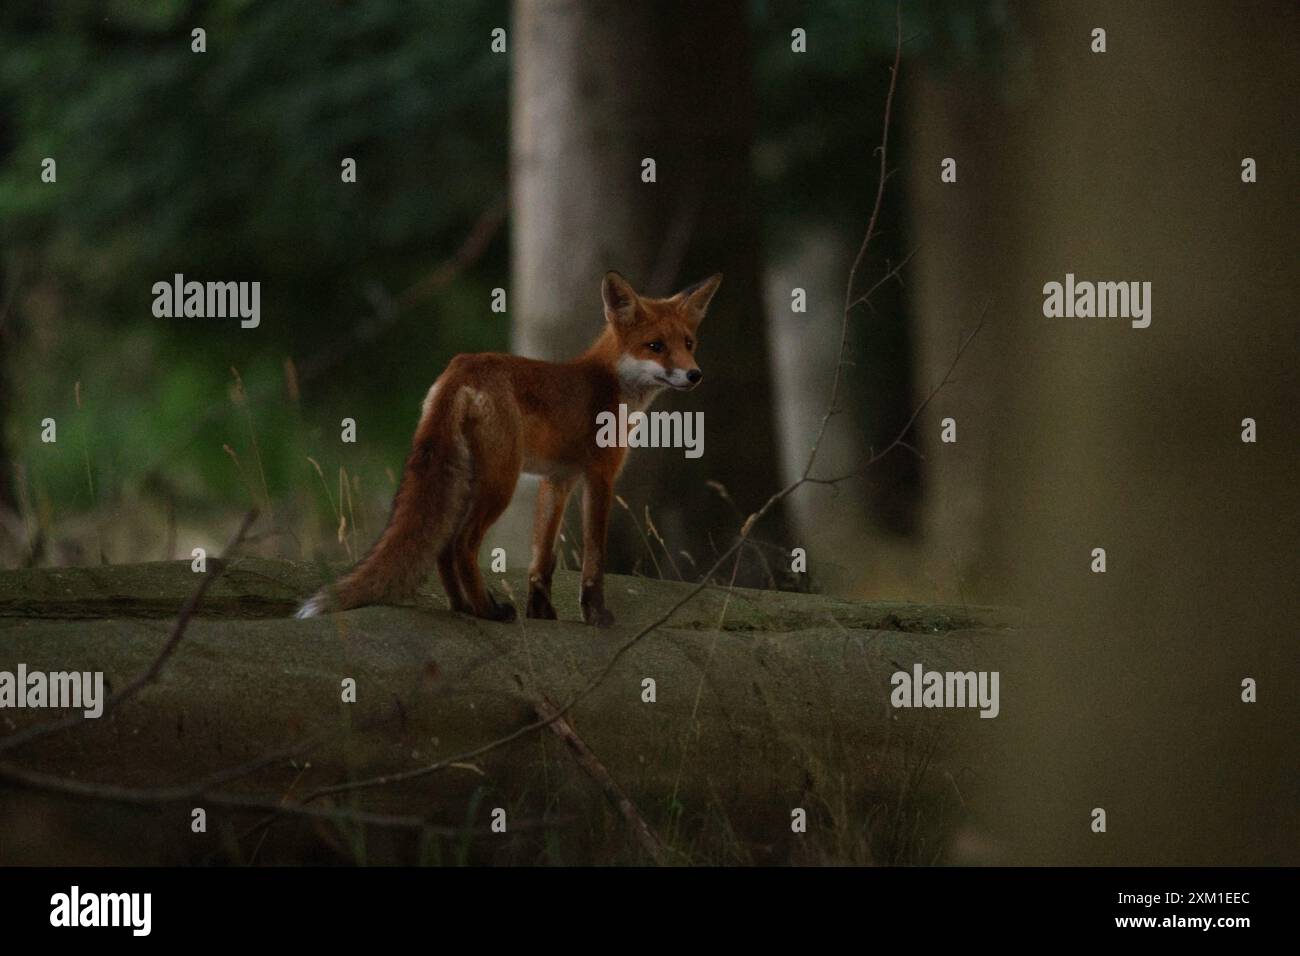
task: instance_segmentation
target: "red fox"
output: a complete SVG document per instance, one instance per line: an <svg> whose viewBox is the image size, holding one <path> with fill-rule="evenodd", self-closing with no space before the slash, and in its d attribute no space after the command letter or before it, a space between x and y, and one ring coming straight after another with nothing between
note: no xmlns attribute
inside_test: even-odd
<svg viewBox="0 0 1300 956"><path fill-rule="evenodd" d="M615 620L603 601L603 564L613 487L628 452L624 446L603 447L595 441L597 416L606 411L617 414L619 403L643 411L663 389L692 390L703 378L695 359L697 329L723 277L718 273L666 299L643 298L617 272L607 272L602 283L605 328L590 348L571 362L553 363L497 353L457 355L427 393L386 530L367 554L348 574L301 605L299 619L375 603L394 603L411 596L435 564L453 610L504 623L516 619L514 606L498 600L486 589L477 559L484 535L509 504L521 471L541 476L533 536L526 614L531 618L556 619L550 597L555 558L554 543L571 490L583 478L583 554L580 601L584 622L604 628Z"/></svg>

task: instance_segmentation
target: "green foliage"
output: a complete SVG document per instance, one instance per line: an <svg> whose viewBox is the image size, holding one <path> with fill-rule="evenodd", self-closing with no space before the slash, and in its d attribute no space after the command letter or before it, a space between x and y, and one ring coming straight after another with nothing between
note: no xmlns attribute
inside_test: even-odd
<svg viewBox="0 0 1300 956"><path fill-rule="evenodd" d="M332 302L358 272L395 280L436 258L505 187L506 58L488 52L489 30L505 22L504 4L450 4L429 0L392 4L323 4L310 0L255 4L224 0L205 4L114 5L120 16L101 19L97 4L40 5L26 11L6 5L0 21L0 96L13 116L13 149L0 168L0 217L7 239L59 250L52 263L69 279L90 280L102 300L138 304L152 279L189 267L219 274L271 275L293 288L295 301ZM59 160L58 189L41 183L35 173L46 155ZM339 163L352 156L359 164L358 184L342 188ZM198 25L207 30L207 53L191 53L190 29Z"/></svg>
<svg viewBox="0 0 1300 956"><path fill-rule="evenodd" d="M85 406L79 413L104 494L152 478L146 467L163 459L172 491L215 503L248 497L222 444L248 454L249 421L228 398L232 365L243 375L272 493L301 476L309 452L331 465L323 444L336 451L339 418L356 417L380 451L372 464L398 469L419 398L452 352L505 346L507 325L487 308L490 288L505 284L505 243L499 239L454 289L418 303L377 341L359 344L331 371L303 387L303 421L284 404L284 357L301 360L354 337L359 324L455 250L479 215L506 192L508 58L490 53L490 30L508 25L507 4L410 0L400 3L322 3L317 0L103 3L42 1L0 5L0 273L23 300L40 299L46 307L21 309L8 420L10 444L37 489L66 508L89 503L84 470L61 460L75 447L41 448L32 422L48 415L71 422L74 382L82 381ZM194 280L260 280L263 323L254 333L222 319L154 319L152 285L179 272ZM39 179L44 157L57 160L57 184ZM191 52L191 29L205 28L207 53ZM340 181L344 156L357 161L357 183Z"/></svg>

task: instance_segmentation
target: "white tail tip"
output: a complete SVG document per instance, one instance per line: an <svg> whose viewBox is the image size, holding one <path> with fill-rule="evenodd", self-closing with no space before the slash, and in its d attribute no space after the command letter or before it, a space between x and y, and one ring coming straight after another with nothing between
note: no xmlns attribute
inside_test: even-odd
<svg viewBox="0 0 1300 956"><path fill-rule="evenodd" d="M317 594L302 604L293 617L297 619L305 619L322 615L326 609L326 604L322 595Z"/></svg>

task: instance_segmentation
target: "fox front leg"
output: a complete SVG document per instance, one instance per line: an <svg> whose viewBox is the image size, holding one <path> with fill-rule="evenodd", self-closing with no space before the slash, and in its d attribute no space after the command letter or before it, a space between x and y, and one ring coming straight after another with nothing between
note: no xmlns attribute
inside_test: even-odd
<svg viewBox="0 0 1300 956"><path fill-rule="evenodd" d="M585 484L583 502L584 548L580 600L583 618L586 623L599 627L608 627L614 623L614 615L605 607L603 584L603 563L609 513L612 502L612 482L602 474L588 474Z"/></svg>

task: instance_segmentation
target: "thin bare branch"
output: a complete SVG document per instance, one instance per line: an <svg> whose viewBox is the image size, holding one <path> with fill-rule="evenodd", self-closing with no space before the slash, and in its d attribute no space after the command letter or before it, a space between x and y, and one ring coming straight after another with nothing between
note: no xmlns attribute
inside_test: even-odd
<svg viewBox="0 0 1300 956"><path fill-rule="evenodd" d="M664 846L640 813L636 806L568 721L559 715L555 703L544 694L542 700L535 707L540 718L550 721L550 729L566 743L572 756L581 768L597 782L631 828L638 842L655 863L662 865L669 862Z"/></svg>
<svg viewBox="0 0 1300 956"><path fill-rule="evenodd" d="M0 779L20 786L82 798L138 806L155 806L194 801L207 805L240 810L270 811L275 814L386 827L426 830L438 835L458 836L468 832L489 832L487 828L475 829L438 826L419 816L382 814L342 807L323 806L315 807L285 803L259 796L214 790L199 790L170 788L142 789L74 780L27 769L7 762L0 762ZM512 821L511 830L547 828L561 821Z"/></svg>
<svg viewBox="0 0 1300 956"><path fill-rule="evenodd" d="M919 454L911 445L903 440L915 422L941 389L952 383L951 377L962 357L983 327L989 306L987 301L981 311L979 319L974 329L962 339L952 361L948 367L942 380L934 386L921 402L917 405L900 431L893 441L878 453L873 453L864 463L848 473L832 478L818 478L807 476L801 480L816 484L835 484L860 475L896 448L903 447Z"/></svg>
<svg viewBox="0 0 1300 956"><path fill-rule="evenodd" d="M849 333L849 316L854 300L853 295L858 270L875 235L888 175L888 136L902 52L901 3L896 8L896 48L884 110L881 143L878 149L880 157L878 183L872 210L864 237L850 268L845 292L838 357L826 411L822 418L802 474L805 478L811 472L829 421L837 410Z"/></svg>
<svg viewBox="0 0 1300 956"><path fill-rule="evenodd" d="M890 269L862 295L848 305L846 311L850 311L858 305L867 304L876 291L892 278L898 278L901 284L901 270L907 265L920 249L919 245L907 253L899 262Z"/></svg>

